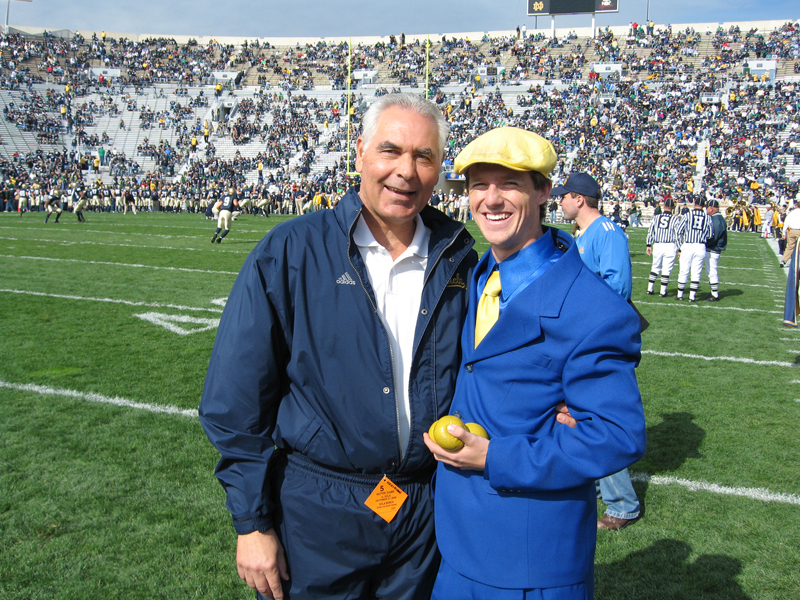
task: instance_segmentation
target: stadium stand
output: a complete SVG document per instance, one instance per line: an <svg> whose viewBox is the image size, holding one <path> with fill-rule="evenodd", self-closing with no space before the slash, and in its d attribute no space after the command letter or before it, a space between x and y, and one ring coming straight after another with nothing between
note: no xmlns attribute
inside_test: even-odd
<svg viewBox="0 0 800 600"><path fill-rule="evenodd" d="M452 131L440 185L449 200L441 205L448 211L464 184L447 171L461 148L490 127L512 125L539 131L555 143L561 159L554 175L557 180L573 170L587 170L603 181L606 201L648 218L660 197L702 193L732 203L787 205L798 196L800 115L800 25L796 22L604 28L597 31L515 32L374 38L356 40L221 40L123 37L89 32L14 30L1 37L0 98L0 171L3 177L1 210L39 210L47 193L69 195L80 185L95 189L94 210L121 210L123 190L132 188L142 209L202 211L223 187L237 186L268 202L270 211L291 210L295 196L328 206L353 182L347 151L354 152L360 116L374 97L399 89L423 93L429 70L429 95L449 118Z"/></svg>

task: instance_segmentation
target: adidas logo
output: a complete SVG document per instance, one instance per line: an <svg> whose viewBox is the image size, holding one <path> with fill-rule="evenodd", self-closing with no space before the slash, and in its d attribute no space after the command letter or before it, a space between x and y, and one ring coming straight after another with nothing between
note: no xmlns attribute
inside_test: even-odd
<svg viewBox="0 0 800 600"><path fill-rule="evenodd" d="M345 272L341 277L336 280L336 284L354 285L356 284L355 280L352 278L348 272Z"/></svg>
<svg viewBox="0 0 800 600"><path fill-rule="evenodd" d="M450 280L447 285L447 287L457 287L462 289L466 289L466 284L460 274L456 273Z"/></svg>

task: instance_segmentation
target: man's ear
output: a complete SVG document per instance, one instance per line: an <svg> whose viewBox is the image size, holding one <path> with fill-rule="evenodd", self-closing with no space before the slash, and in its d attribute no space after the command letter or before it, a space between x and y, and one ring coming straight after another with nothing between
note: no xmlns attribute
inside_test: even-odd
<svg viewBox="0 0 800 600"><path fill-rule="evenodd" d="M364 147L363 139L359 136L356 141L356 149L355 166L355 170L360 173L361 171L363 157Z"/></svg>

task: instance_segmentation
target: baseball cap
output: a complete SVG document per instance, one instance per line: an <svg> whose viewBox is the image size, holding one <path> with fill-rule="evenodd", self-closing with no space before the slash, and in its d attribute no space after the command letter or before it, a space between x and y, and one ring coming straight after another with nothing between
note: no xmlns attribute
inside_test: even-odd
<svg viewBox="0 0 800 600"><path fill-rule="evenodd" d="M667 198L662 201L664 207L669 208L673 208L675 207L675 203L673 199L671 198Z"/></svg>
<svg viewBox="0 0 800 600"><path fill-rule="evenodd" d="M536 171L546 176L552 171L557 162L556 152L549 141L535 133L517 127L500 127L489 131L475 139L462 150L454 161L454 169L457 174L462 174L473 164L482 163L497 164L516 171Z"/></svg>
<svg viewBox="0 0 800 600"><path fill-rule="evenodd" d="M719 208L719 202L715 199L710 199L705 202L705 207L718 208Z"/></svg>
<svg viewBox="0 0 800 600"><path fill-rule="evenodd" d="M560 196L571 192L592 198L599 198L600 192L600 187L596 180L591 176L585 173L578 172L570 174L561 186L554 187L551 192L551 196Z"/></svg>

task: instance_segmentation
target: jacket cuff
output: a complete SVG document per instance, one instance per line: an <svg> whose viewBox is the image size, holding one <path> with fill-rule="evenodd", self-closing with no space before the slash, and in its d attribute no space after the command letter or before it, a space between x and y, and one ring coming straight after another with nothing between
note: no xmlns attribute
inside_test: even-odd
<svg viewBox="0 0 800 600"><path fill-rule="evenodd" d="M235 530L238 535L245 535L257 531L263 533L273 528L271 518L267 517L252 518L248 517L247 518L237 519L233 519L233 525Z"/></svg>

